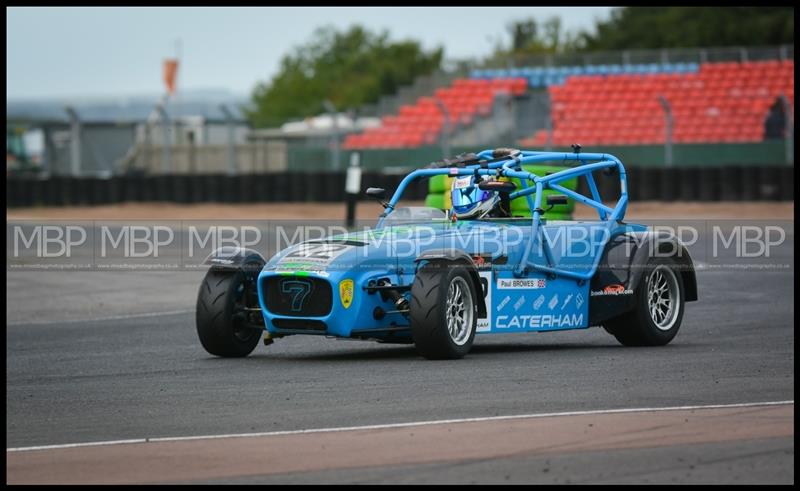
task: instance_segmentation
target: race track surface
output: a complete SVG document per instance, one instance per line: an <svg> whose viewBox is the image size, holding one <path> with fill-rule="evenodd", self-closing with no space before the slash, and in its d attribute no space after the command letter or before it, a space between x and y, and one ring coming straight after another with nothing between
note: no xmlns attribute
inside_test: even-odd
<svg viewBox="0 0 800 491"><path fill-rule="evenodd" d="M64 272L8 271L7 276L7 448L132 439L284 431L571 411L794 401L793 264L793 232L775 260L792 263L791 270L744 271L705 269L698 270L699 302L688 304L680 333L670 345L657 348L624 348L601 328L556 333L478 337L471 353L463 360L434 362L419 358L413 347L299 336L280 339L268 347L261 346L247 359L219 359L205 354L196 337L192 309L203 272ZM283 473L280 469L199 478L147 475L146 482L487 482L794 482L793 404L777 417L779 430L730 435L722 439L678 439L669 443L646 433L634 447L563 448L556 445L541 452L512 451L499 455L491 452L491 438L485 436L470 444L487 446L487 459L473 453L442 460L369 462L363 444L350 447L348 464ZM41 481L48 481L48 462L57 465L56 450L36 468ZM664 413L648 413L646 428L664 425ZM24 467L15 467L8 463L8 482L23 475ZM79 482L94 481L90 467ZM625 431L624 417L617 415L617 429Z"/></svg>

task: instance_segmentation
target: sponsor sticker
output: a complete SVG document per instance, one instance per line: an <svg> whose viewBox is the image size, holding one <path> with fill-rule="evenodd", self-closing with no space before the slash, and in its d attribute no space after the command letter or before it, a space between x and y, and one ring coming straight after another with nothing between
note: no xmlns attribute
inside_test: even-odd
<svg viewBox="0 0 800 491"><path fill-rule="evenodd" d="M514 310L519 310L520 307L524 304L525 300L525 299L524 295L523 295L519 297L519 298L516 303L515 301L514 307Z"/></svg>
<svg viewBox="0 0 800 491"><path fill-rule="evenodd" d="M498 278L497 283L497 287L500 289L540 289L546 287L546 279L527 279L505 278Z"/></svg>
<svg viewBox="0 0 800 491"><path fill-rule="evenodd" d="M633 290L629 289L625 289L624 285L616 284L605 286L603 290L590 292L590 296L608 296L629 295L633 294Z"/></svg>
<svg viewBox="0 0 800 491"><path fill-rule="evenodd" d="M534 329L539 328L570 328L583 327L583 314L568 314L558 315L544 314L542 315L526 315L504 316L498 316L497 321L497 327L513 329L528 328Z"/></svg>
<svg viewBox="0 0 800 491"><path fill-rule="evenodd" d="M492 265L490 256L473 256L473 260L475 264L479 271L482 270L491 269Z"/></svg>
<svg viewBox="0 0 800 491"><path fill-rule="evenodd" d="M573 294L571 292L565 299L561 307L561 310L564 310L569 303L572 298L573 298Z"/></svg>
<svg viewBox="0 0 800 491"><path fill-rule="evenodd" d="M487 316L484 318L477 318L477 332L486 332L491 330L492 320L492 315L491 308L492 304L491 279L492 272L490 270L479 272L480 280L485 302Z"/></svg>
<svg viewBox="0 0 800 491"><path fill-rule="evenodd" d="M339 286L340 300L344 308L348 309L352 303L353 298L354 294L354 282L351 278L340 281Z"/></svg>
<svg viewBox="0 0 800 491"><path fill-rule="evenodd" d="M288 269L286 270L276 270L275 273L280 275L289 276L308 276L312 274L318 276L327 277L331 275L326 271L307 270L297 269Z"/></svg>
<svg viewBox="0 0 800 491"><path fill-rule="evenodd" d="M579 292L576 298L576 304L577 308L580 308L584 302L584 297Z"/></svg>
<svg viewBox="0 0 800 491"><path fill-rule="evenodd" d="M461 189L469 187L471 183L471 179L470 175L465 177L454 178L453 188L456 189Z"/></svg>
<svg viewBox="0 0 800 491"><path fill-rule="evenodd" d="M548 304L549 309L551 310L555 308L558 305L559 299L557 294L555 294L552 298Z"/></svg>
<svg viewBox="0 0 800 491"><path fill-rule="evenodd" d="M541 293L538 298L534 301L533 307L536 311L537 310L541 307L545 300L545 296Z"/></svg>
<svg viewBox="0 0 800 491"><path fill-rule="evenodd" d="M506 296L498 305L497 307L497 311L499 311L505 307L510 300L511 297L510 296Z"/></svg>
<svg viewBox="0 0 800 491"><path fill-rule="evenodd" d="M282 270L307 270L324 271L337 257L354 248L354 246L342 244L321 242L306 242L298 245L279 261L276 267Z"/></svg>

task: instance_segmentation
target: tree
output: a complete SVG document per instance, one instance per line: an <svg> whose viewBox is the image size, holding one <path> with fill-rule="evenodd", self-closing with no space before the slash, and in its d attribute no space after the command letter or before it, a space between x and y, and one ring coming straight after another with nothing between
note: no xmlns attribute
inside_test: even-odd
<svg viewBox="0 0 800 491"><path fill-rule="evenodd" d="M595 33L582 32L579 37L580 49L584 51L634 49L682 48L735 46L770 46L794 43L794 7L696 7L682 6L677 7L625 7L613 10L609 20L597 23Z"/></svg>
<svg viewBox="0 0 800 491"><path fill-rule="evenodd" d="M289 120L317 115L324 112L323 102L328 98L339 111L375 102L383 95L395 93L400 86L411 84L416 77L429 74L441 66L443 55L441 47L425 53L417 41L410 40L395 42L389 41L387 32L373 33L360 26L354 26L344 32L338 32L332 27L317 28L308 44L297 47L282 58L279 72L267 83L258 83L252 94L253 108L244 110L254 127L277 126Z"/></svg>
<svg viewBox="0 0 800 491"><path fill-rule="evenodd" d="M501 43L495 47L493 54L489 58L488 63L500 64L509 58L521 61L532 55L553 54L567 52L575 49L575 35L563 31L560 17L550 17L539 24L533 17L519 21L514 21L507 26L507 30L510 35L510 46L506 47Z"/></svg>

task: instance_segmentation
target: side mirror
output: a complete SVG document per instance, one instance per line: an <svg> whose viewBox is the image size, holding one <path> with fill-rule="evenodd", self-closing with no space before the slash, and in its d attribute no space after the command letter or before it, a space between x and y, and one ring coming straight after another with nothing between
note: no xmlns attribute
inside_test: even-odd
<svg viewBox="0 0 800 491"><path fill-rule="evenodd" d="M510 194L516 190L516 186L513 182L505 181L489 180L491 181L482 181L478 183L478 189L485 191L493 191L498 192L502 194Z"/></svg>
<svg viewBox="0 0 800 491"><path fill-rule="evenodd" d="M371 187L366 190L365 194L369 197L381 201L385 200L386 196L386 191L382 188L377 188Z"/></svg>
<svg viewBox="0 0 800 491"><path fill-rule="evenodd" d="M550 206L561 205L566 205L568 202L568 197L564 195L548 195L546 198L546 204Z"/></svg>

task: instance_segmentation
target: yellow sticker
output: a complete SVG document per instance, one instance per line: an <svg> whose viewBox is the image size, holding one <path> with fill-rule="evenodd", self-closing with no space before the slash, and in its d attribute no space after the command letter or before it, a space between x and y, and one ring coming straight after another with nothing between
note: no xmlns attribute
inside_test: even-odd
<svg viewBox="0 0 800 491"><path fill-rule="evenodd" d="M354 281L351 279L347 279L340 282L339 285L340 299L342 304L345 309L349 308L352 303L354 292Z"/></svg>

